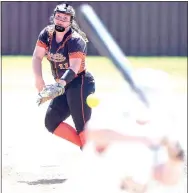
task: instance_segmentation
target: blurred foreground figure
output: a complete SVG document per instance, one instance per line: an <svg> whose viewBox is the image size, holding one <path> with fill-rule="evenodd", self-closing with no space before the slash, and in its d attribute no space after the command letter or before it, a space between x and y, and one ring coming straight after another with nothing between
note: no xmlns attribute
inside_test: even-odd
<svg viewBox="0 0 188 193"><path fill-rule="evenodd" d="M152 193L160 185L167 187L172 187L178 184L184 177L184 164L185 158L182 138L181 134L186 135L177 121L174 112L175 105L172 94L172 84L167 74L163 72L149 69L142 69L135 72L135 77L146 93L150 103L150 108L148 109L138 101L133 94L129 94L123 95L120 103L122 110L116 110L109 101L109 106L102 106L97 109L90 120L86 125L85 135L86 139L86 144L83 150L83 158L76 174L66 182L72 187L69 193L73 192L84 193L82 192L99 193L111 192L114 193L120 192L133 193Z"/></svg>

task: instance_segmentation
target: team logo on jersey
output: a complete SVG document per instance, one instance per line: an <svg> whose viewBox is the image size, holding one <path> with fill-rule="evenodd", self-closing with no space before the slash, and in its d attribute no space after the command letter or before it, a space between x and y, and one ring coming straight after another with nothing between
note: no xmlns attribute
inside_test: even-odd
<svg viewBox="0 0 188 193"><path fill-rule="evenodd" d="M65 58L62 54L58 53L54 54L52 53L48 53L47 58L49 60L55 62L63 62L66 60L66 56Z"/></svg>

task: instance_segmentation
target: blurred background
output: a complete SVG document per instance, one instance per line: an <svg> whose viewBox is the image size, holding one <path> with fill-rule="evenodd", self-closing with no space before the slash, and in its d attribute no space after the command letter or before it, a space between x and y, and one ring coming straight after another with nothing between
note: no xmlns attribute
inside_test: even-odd
<svg viewBox="0 0 188 193"><path fill-rule="evenodd" d="M91 5L130 61L133 67L138 68L146 67L163 70L175 76L178 83L178 89L186 91L187 89L187 2L80 2L68 1L76 10L79 6L84 3ZM14 89L18 87L30 90L33 89L31 59L36 42L39 34L44 27L49 24L49 19L52 14L55 7L62 2L23 2L2 2L2 52L3 58L2 62L3 68L3 88L8 89ZM94 74L97 82L99 92L117 91L118 86L112 87L111 84L114 84L114 78L119 81L119 85L123 84L121 75L107 58L101 56L90 41L88 44L88 56L87 58L88 70ZM47 81L52 82L49 63L44 58L43 65L43 73ZM16 71L20 76L15 76L17 83L9 78L10 75L14 77Z"/></svg>
<svg viewBox="0 0 188 193"><path fill-rule="evenodd" d="M91 5L125 53L131 56L187 56L187 2L85 2ZM49 23L49 18L52 13L56 5L62 2L2 2L2 54L7 55L31 55L33 51L39 32ZM98 55L98 53L90 42L88 48L88 55ZM69 2L69 3L76 8L84 2Z"/></svg>

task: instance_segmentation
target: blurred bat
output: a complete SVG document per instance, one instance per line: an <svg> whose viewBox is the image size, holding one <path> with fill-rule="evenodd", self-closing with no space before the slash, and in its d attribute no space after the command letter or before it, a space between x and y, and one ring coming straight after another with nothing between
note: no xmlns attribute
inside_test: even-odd
<svg viewBox="0 0 188 193"><path fill-rule="evenodd" d="M130 66L130 63L122 51L113 38L107 30L102 22L99 18L94 11L91 6L84 4L78 8L78 14L77 12L79 22L81 26L88 36L91 41L99 52L100 54L109 58L120 72L128 83L131 88L139 97L142 102L147 106L149 105L148 101L144 93L140 87L137 84L133 78L132 74L132 70Z"/></svg>

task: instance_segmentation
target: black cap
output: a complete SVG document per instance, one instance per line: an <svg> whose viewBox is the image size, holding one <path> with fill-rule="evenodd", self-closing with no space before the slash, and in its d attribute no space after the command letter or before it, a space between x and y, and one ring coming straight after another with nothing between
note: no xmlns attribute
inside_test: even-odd
<svg viewBox="0 0 188 193"><path fill-rule="evenodd" d="M54 15L57 11L58 12L70 15L73 17L75 17L75 12L74 8L70 5L66 3L61 4L57 5L55 9L54 10Z"/></svg>

